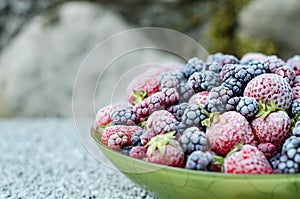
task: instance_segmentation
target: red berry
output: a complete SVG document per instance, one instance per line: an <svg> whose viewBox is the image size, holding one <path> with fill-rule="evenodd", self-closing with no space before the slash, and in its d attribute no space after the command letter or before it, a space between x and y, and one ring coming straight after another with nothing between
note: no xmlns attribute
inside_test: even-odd
<svg viewBox="0 0 300 199"><path fill-rule="evenodd" d="M207 127L206 134L206 138L208 139L208 143L214 152L220 155L226 156L229 151L236 145L242 142L246 144L250 144L256 146L257 146L257 142L255 136L252 131L251 127L249 123L245 117L239 113L234 111L228 111L219 116L219 121L211 123L210 127Z"/></svg>
<svg viewBox="0 0 300 199"><path fill-rule="evenodd" d="M176 129L177 120L175 118L171 113L165 110L158 110L160 111L156 111L150 115L146 123L146 128L152 130L154 134L163 134L171 131L175 131Z"/></svg>
<svg viewBox="0 0 300 199"><path fill-rule="evenodd" d="M231 154L227 157L225 158L224 165L224 169L225 173L244 174L272 174L274 173L272 168L268 161L262 152L258 150L255 146L248 145L244 145L240 150Z"/></svg>
<svg viewBox="0 0 300 199"><path fill-rule="evenodd" d="M274 145L279 152L285 140L289 137L289 133L291 126L291 122L289 117L286 112L282 111L276 111L278 112L273 112L269 114L266 118L261 117L261 116L256 118L252 120L251 125L254 133L258 139L260 143L270 143Z"/></svg>
<svg viewBox="0 0 300 199"><path fill-rule="evenodd" d="M275 72L275 74L279 75L285 79L290 85L293 85L293 82L295 78L296 74L296 73L292 67L288 65L283 65L282 67L278 68Z"/></svg>
<svg viewBox="0 0 300 199"><path fill-rule="evenodd" d="M240 60L241 63L246 63L250 61L264 61L267 57L266 55L259 53L252 52L244 54Z"/></svg>
<svg viewBox="0 0 300 199"><path fill-rule="evenodd" d="M255 98L258 102L261 100L266 101L264 102L270 103L270 100L273 100L276 105L281 108L288 110L294 98L293 90L292 89L288 82L282 77L276 74L263 74L256 77L249 82L246 87L244 91L244 95L246 96Z"/></svg>
<svg viewBox="0 0 300 199"><path fill-rule="evenodd" d="M146 155L147 149L143 146L135 146L137 147L133 147L130 152L129 155L131 157L138 159L142 159L146 157Z"/></svg>
<svg viewBox="0 0 300 199"><path fill-rule="evenodd" d="M108 141L110 137L111 136L116 133L121 132L125 135L127 136L128 140L130 140L132 135L137 131L140 130L142 130L142 128L138 126L128 126L120 125L116 125L114 126L110 126L105 128L103 132L101 137L101 141L104 145L108 146Z"/></svg>
<svg viewBox="0 0 300 199"><path fill-rule="evenodd" d="M294 95L294 100L298 99L299 97L300 99L300 76L296 76L293 83L292 87Z"/></svg>
<svg viewBox="0 0 300 199"><path fill-rule="evenodd" d="M277 154L278 152L275 145L271 143L262 143L258 145L258 149L262 152L263 152L266 158L269 159Z"/></svg>
<svg viewBox="0 0 300 199"><path fill-rule="evenodd" d="M190 99L188 103L191 104L205 106L207 103L209 95L209 92L207 91L203 91L198 93L197 93L193 95Z"/></svg>
<svg viewBox="0 0 300 199"><path fill-rule="evenodd" d="M124 147L130 145L131 141L130 140L126 134L120 131L116 132L111 135L110 136L108 140L108 147L115 150L120 150Z"/></svg>
<svg viewBox="0 0 300 199"><path fill-rule="evenodd" d="M178 167L183 167L184 165L184 152L178 141L174 139L176 137L171 134L173 133L169 133L165 134L157 135L150 140L146 146L148 146L147 151L147 157L149 162L171 166Z"/></svg>

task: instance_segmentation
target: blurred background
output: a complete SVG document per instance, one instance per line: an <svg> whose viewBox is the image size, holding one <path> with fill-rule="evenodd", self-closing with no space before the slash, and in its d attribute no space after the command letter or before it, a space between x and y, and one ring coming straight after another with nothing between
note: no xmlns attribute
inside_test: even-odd
<svg viewBox="0 0 300 199"><path fill-rule="evenodd" d="M220 52L233 54L239 57L250 51L262 52L268 55L275 54L285 59L300 53L300 0L200 0L196 1L192 0L102 0L80 1L56 0L0 0L0 117L41 117L72 116L72 94L75 77L81 63L91 50L98 44L113 35L125 30L138 27L163 27L179 31L190 36L197 41L210 53ZM124 63L119 63L107 76L106 81L108 86L117 79L112 78L115 73L121 74L125 70ZM164 54L155 51L148 59L165 59ZM136 55L136 59L129 59L127 65L134 64L143 58ZM115 44L107 47L107 52L113 52L119 45ZM109 89L101 91L101 97L107 96ZM86 81L86 87L96 80L91 77L91 81ZM153 42L161 42L156 38L147 38ZM82 105L86 102L83 98ZM99 106L105 105L99 102Z"/></svg>

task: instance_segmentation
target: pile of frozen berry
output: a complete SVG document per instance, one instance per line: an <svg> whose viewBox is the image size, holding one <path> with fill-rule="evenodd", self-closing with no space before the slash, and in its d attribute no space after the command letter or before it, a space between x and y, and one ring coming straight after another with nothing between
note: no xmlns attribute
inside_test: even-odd
<svg viewBox="0 0 300 199"><path fill-rule="evenodd" d="M296 55L285 61L275 55L269 56L258 53L247 53L239 60L236 56L217 53L208 56L206 61L193 57L184 66L152 68L136 77L128 86L128 100L108 105L99 110L94 125L94 134L103 144L112 149L131 157L154 163L195 170L234 173L261 174L284 173L300 173L300 56Z"/></svg>

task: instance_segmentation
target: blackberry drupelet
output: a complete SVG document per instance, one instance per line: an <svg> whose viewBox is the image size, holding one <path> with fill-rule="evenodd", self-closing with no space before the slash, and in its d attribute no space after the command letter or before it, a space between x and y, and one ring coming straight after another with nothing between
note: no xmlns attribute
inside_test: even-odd
<svg viewBox="0 0 300 199"><path fill-rule="evenodd" d="M128 109L120 109L113 112L112 112L110 117L112 118L114 126L115 125L125 125L129 126L132 125L136 125L137 119L137 117L132 110Z"/></svg>
<svg viewBox="0 0 300 199"><path fill-rule="evenodd" d="M175 105L172 106L167 109L175 118L177 121L181 121L181 119L185 109L189 106L189 104L184 102L185 103L182 103Z"/></svg>
<svg viewBox="0 0 300 199"><path fill-rule="evenodd" d="M297 99L292 102L291 109L293 115L298 115L296 114L300 113L300 98Z"/></svg>
<svg viewBox="0 0 300 199"><path fill-rule="evenodd" d="M196 57L189 59L187 65L186 63L184 74L186 78L189 78L193 73L202 71L204 66L204 62Z"/></svg>
<svg viewBox="0 0 300 199"><path fill-rule="evenodd" d="M212 154L208 152L196 151L194 151L188 158L187 160L186 167L188 169L204 171L211 171L213 163L214 158Z"/></svg>
<svg viewBox="0 0 300 199"><path fill-rule="evenodd" d="M291 135L285 142L282 148L281 154L276 156L275 157L270 159L270 161L273 167L275 173L299 173L300 169L300 137L292 136Z"/></svg>
<svg viewBox="0 0 300 199"><path fill-rule="evenodd" d="M222 82L220 76L220 75L210 71L204 71L200 72L196 72L191 75L188 80L188 84L194 89L195 93L197 93L203 91L209 91L213 88L220 85Z"/></svg>
<svg viewBox="0 0 300 199"><path fill-rule="evenodd" d="M226 111L234 111L236 110L236 106L237 106L240 100L240 97L233 97L229 99L227 103L225 109L226 107Z"/></svg>
<svg viewBox="0 0 300 199"><path fill-rule="evenodd" d="M258 111L258 103L255 98L249 97L241 97L239 102L236 108L237 111L247 118L250 118L254 116Z"/></svg>
<svg viewBox="0 0 300 199"><path fill-rule="evenodd" d="M180 123L179 123L177 131L181 134L182 134L184 130L190 127L202 127L201 122L208 117L200 108L199 106L195 105L189 105L185 110Z"/></svg>
<svg viewBox="0 0 300 199"><path fill-rule="evenodd" d="M141 140L141 136L147 131L145 130L140 130L136 131L132 136L131 139L132 146L142 146Z"/></svg>
<svg viewBox="0 0 300 199"><path fill-rule="evenodd" d="M207 143L205 133L198 128L196 127L190 127L185 130L178 140L187 155L188 155L195 151L206 151L207 149Z"/></svg>

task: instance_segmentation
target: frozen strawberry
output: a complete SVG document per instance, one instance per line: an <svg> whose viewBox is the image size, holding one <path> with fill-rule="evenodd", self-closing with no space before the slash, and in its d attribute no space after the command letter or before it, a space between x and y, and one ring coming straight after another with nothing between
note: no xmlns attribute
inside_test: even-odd
<svg viewBox="0 0 300 199"><path fill-rule="evenodd" d="M294 98L294 94L292 89L288 82L282 77L276 74L263 74L256 77L249 82L246 87L244 91L244 95L246 96L255 98L257 101L262 100L267 102L268 104L272 99L276 105L281 108L285 108L283 109L288 110Z"/></svg>
<svg viewBox="0 0 300 199"><path fill-rule="evenodd" d="M272 100L270 104L271 105L267 105L262 102L260 102L259 107L258 117L252 120L251 125L254 133L258 139L260 143L270 143L274 145L279 152L284 142L289 136L289 134L291 126L291 121L287 113L281 109L276 106Z"/></svg>
<svg viewBox="0 0 300 199"><path fill-rule="evenodd" d="M151 162L170 166L179 167L183 167L184 165L184 152L180 144L176 139L175 141L175 136L173 136L174 132L172 132L165 134L161 134L154 137L147 143L147 157L149 162Z"/></svg>
<svg viewBox="0 0 300 199"><path fill-rule="evenodd" d="M150 115L146 123L146 125L147 129L151 129L156 135L159 134L163 134L172 131L176 131L177 121L173 115L169 112L165 110L158 110L160 111L156 111Z"/></svg>
<svg viewBox="0 0 300 199"><path fill-rule="evenodd" d="M209 93L208 91L204 91L197 93L193 95L190 99L188 103L190 104L199 105L203 106L203 107L207 104Z"/></svg>
<svg viewBox="0 0 300 199"><path fill-rule="evenodd" d="M263 153L254 146L248 145L243 145L240 150L234 152L230 154L225 158L224 163L224 169L225 173L242 174L273 174L274 172L271 166L266 158Z"/></svg>
<svg viewBox="0 0 300 199"><path fill-rule="evenodd" d="M132 105L125 101L120 101L122 102L117 102L104 107L99 110L96 116L96 118L94 124L94 130L97 132L101 132L106 126L112 122L112 118L110 117L111 113L119 109L123 109L124 108L128 109L132 107Z"/></svg>
<svg viewBox="0 0 300 199"><path fill-rule="evenodd" d="M111 126L107 127L104 129L101 137L101 141L104 145L108 146L108 141L112 135L117 133L122 131L123 135L126 135L128 140L130 140L132 135L137 131L140 130L142 130L142 128L138 126L130 126L118 125L114 125L116 126ZM131 141L130 142L131 144Z"/></svg>
<svg viewBox="0 0 300 199"><path fill-rule="evenodd" d="M211 115L207 120L203 122L207 127L206 132L206 137L211 148L215 152L219 155L226 156L229 151L236 145L242 142L246 144L250 144L256 146L258 144L254 134L253 133L251 127L249 123L245 117L239 113L234 111L228 111L218 116L217 113L212 119Z"/></svg>

